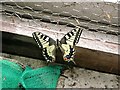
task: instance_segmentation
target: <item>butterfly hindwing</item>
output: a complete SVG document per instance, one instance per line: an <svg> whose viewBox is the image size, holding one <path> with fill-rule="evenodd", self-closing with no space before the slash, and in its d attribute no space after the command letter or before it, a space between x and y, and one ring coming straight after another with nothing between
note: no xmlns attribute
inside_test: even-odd
<svg viewBox="0 0 120 90"><path fill-rule="evenodd" d="M41 47L42 51L42 52L45 59L49 62L54 62L55 58L55 44L56 44L55 40L54 40L48 36L43 34L40 32L35 32L31 35L33 35L33 37L37 43L40 49Z"/></svg>
<svg viewBox="0 0 120 90"><path fill-rule="evenodd" d="M64 60L70 62L68 61L73 61L75 64L74 60L75 48L74 47L78 42L79 40L83 29L81 28L77 28L75 29L74 29L66 34L61 40L60 43L61 41L61 51L64 53L63 58Z"/></svg>

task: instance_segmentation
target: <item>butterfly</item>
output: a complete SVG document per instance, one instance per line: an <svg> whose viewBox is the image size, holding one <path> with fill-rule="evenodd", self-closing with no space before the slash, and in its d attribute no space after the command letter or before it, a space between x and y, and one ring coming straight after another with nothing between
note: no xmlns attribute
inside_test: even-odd
<svg viewBox="0 0 120 90"><path fill-rule="evenodd" d="M42 49L42 53L45 59L46 60L48 61L46 62L55 62L56 58L56 51L59 47L59 50L63 53L63 57L62 55L64 61L70 62L71 60L74 64L75 62L74 63L75 48L76 45L79 41L80 37L83 30L84 29L80 27L76 27L76 28L71 30L71 31L64 35L64 36L59 42L58 38L56 41L50 37L40 32L34 32L32 33L33 37L38 45L40 49L41 48Z"/></svg>

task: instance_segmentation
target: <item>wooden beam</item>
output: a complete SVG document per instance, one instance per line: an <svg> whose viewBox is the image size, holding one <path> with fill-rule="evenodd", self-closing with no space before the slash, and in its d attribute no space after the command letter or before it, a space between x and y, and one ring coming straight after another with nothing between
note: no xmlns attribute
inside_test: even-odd
<svg viewBox="0 0 120 90"><path fill-rule="evenodd" d="M102 42L94 37L90 38L86 38L85 35L81 36L80 42L78 44L76 48L76 52L75 59L76 62L78 67L81 67L96 70L109 73L119 74L118 69L119 63L118 56L118 52L116 51L119 44L118 45L116 40L116 42L111 40L108 40L105 38L107 42ZM0 21L2 25L2 26L0 29L2 32L2 37L1 37L3 40L2 45L2 52L14 54L20 55L33 58L38 58L42 60L44 60L43 55L42 57L41 51L36 44L32 37L32 32L36 31L40 31L50 36L55 39L55 33L59 33L60 35L58 36L59 38L63 36L64 34L68 32L66 28L65 30L67 31L60 32L52 29L53 30L49 30L45 28L40 28L39 26L39 30L36 26L36 28L32 27L18 25L14 23L10 23L2 21ZM60 60L57 60L57 62L62 63L64 63ZM96 48L99 47L100 45L100 48ZM87 33L85 30L85 32ZM112 46L112 50L111 48ZM95 45L96 44L98 45ZM84 46L86 47L83 47Z"/></svg>
<svg viewBox="0 0 120 90"><path fill-rule="evenodd" d="M74 28L72 28L60 25L57 25L57 27L54 25L49 23L37 22L40 26L35 26L34 27L35 23L32 23L32 25L28 25L28 22L17 21L16 17L14 20L16 20L13 24L11 20L6 20L8 21L4 20L7 22L1 21L0 20L0 25L1 23L2 27L0 27L0 30L3 31L17 34L22 35L29 36L27 37L32 37L32 33L36 31L39 31L51 37L56 40L57 38L60 39L68 32ZM97 32L93 32L85 30L82 33L79 43L78 42L77 46L86 48L95 50L100 51L116 54L120 54L118 52L118 48L120 45L120 43L118 41L118 36L114 35L111 35ZM6 19L10 19L12 18L8 18ZM47 25L44 27L42 26Z"/></svg>

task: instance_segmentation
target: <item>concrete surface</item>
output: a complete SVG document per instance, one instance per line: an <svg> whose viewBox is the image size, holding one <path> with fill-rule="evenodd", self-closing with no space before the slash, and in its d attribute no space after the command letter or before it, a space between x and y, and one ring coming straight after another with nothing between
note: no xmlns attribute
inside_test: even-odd
<svg viewBox="0 0 120 90"><path fill-rule="evenodd" d="M89 70L88 70L81 68L74 67L72 71L70 70L66 70L64 73L64 75L68 77L69 78L66 78L62 76L59 79L58 83L57 88L118 88L119 86L119 79L118 81L119 76L117 75L109 74L95 71ZM33 68L37 68L47 65L46 62L36 59L28 58L20 56L7 54L3 53L1 54L0 55L0 59L9 59L16 62L22 63L22 64L31 66Z"/></svg>

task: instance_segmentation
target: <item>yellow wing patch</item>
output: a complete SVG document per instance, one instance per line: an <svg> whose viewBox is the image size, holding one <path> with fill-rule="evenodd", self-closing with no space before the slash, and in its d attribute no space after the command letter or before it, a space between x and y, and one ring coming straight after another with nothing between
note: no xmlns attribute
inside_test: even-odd
<svg viewBox="0 0 120 90"><path fill-rule="evenodd" d="M55 45L50 45L52 46L47 47L47 52L49 56L53 56L55 51Z"/></svg>
<svg viewBox="0 0 120 90"><path fill-rule="evenodd" d="M60 45L62 46L62 51L64 52L64 56L69 54L70 52L70 50L69 45L65 44Z"/></svg>

